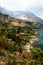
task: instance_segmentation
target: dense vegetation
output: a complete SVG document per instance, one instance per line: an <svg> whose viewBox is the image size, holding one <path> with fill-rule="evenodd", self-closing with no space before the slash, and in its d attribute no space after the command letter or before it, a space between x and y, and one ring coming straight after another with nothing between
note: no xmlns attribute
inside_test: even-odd
<svg viewBox="0 0 43 65"><path fill-rule="evenodd" d="M34 38L32 37L36 35L35 34L34 28L30 22L28 25L27 27L27 25L22 27L20 26L13 26L11 23L11 22L13 19L9 17L7 16L9 15L3 15L0 13L0 65L1 65L1 61L3 65L43 65L43 51L41 49L37 48L30 48L30 52L27 52L27 50L24 50L24 47L27 43L30 44L30 39ZM20 24L20 20L16 20L19 21ZM1 17L2 16L2 19Z"/></svg>

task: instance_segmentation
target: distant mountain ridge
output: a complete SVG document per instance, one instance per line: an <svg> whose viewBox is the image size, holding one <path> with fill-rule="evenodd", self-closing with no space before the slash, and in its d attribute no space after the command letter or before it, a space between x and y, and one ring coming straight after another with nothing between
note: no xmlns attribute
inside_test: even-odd
<svg viewBox="0 0 43 65"><path fill-rule="evenodd" d="M27 11L23 12L25 11L15 11L13 14L14 17L18 19L27 20L28 21L41 23L43 24L43 20L35 15L35 14L32 13Z"/></svg>
<svg viewBox="0 0 43 65"><path fill-rule="evenodd" d="M10 16L18 19L25 20L31 22L37 22L43 24L43 20L35 15L35 14L32 13L27 11L8 11L4 8L0 7L0 11L1 13L10 15Z"/></svg>
<svg viewBox="0 0 43 65"><path fill-rule="evenodd" d="M7 14L7 10L5 8L1 7L0 8L0 12L4 14Z"/></svg>
<svg viewBox="0 0 43 65"><path fill-rule="evenodd" d="M29 25L35 29L43 29L43 24L36 22L38 23L30 22L32 21L23 20L15 18L12 17L7 14L4 14L0 12L0 24L5 25L5 26L8 25L10 26L10 24L13 26L18 26L22 27L29 26ZM26 19L25 15L22 16Z"/></svg>

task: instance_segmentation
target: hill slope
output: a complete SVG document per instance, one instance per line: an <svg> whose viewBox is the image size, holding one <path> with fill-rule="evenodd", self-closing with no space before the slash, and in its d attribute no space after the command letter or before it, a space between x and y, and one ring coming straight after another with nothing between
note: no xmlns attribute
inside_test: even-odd
<svg viewBox="0 0 43 65"><path fill-rule="evenodd" d="M33 22L37 22L43 24L43 20L35 15L35 14L32 13L27 11L8 11L4 8L0 7L0 12L4 14L4 13L10 15L12 17L19 19L28 21Z"/></svg>
<svg viewBox="0 0 43 65"><path fill-rule="evenodd" d="M43 20L40 18L36 16L32 13L27 11L23 12L24 11L15 11L13 14L14 17L20 19L29 21L34 22L42 23L43 25Z"/></svg>
<svg viewBox="0 0 43 65"><path fill-rule="evenodd" d="M35 44L36 41L36 35L38 34L35 34L35 31L32 25L32 23L21 20L15 19L5 14L0 13L0 65L43 65L43 51L41 49L37 48L33 48L31 44L32 39ZM14 25L15 21L17 23L19 23L19 25L23 22L28 23L28 27L27 25L22 27L20 26L19 26L15 25L17 26L10 24L13 22ZM35 42L34 40L35 38ZM31 48L31 49L30 50L30 48Z"/></svg>

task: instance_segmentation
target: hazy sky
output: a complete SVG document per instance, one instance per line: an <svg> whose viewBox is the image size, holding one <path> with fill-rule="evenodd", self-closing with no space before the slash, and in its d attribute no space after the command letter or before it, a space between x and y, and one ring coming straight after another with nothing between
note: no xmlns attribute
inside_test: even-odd
<svg viewBox="0 0 43 65"><path fill-rule="evenodd" d="M0 6L1 6L7 9L7 10L11 10L14 11L19 10L26 11L26 10L30 11L34 13L38 16L42 18L43 18L43 0L0 0Z"/></svg>

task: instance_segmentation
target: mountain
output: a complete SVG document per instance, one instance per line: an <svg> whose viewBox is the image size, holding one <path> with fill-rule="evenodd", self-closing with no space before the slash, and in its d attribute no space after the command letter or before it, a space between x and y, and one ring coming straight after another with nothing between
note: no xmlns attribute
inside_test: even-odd
<svg viewBox="0 0 43 65"><path fill-rule="evenodd" d="M0 7L0 13L5 14L7 14L11 16L12 17L14 12L10 11L8 11L5 9L6 8Z"/></svg>
<svg viewBox="0 0 43 65"><path fill-rule="evenodd" d="M1 7L0 8L0 13L7 14L7 10L5 8Z"/></svg>
<svg viewBox="0 0 43 65"><path fill-rule="evenodd" d="M12 13L13 15L12 16L18 19L29 21L33 22L37 22L43 24L43 20L35 15L35 14L32 13L27 11L23 12L25 11L16 11Z"/></svg>
<svg viewBox="0 0 43 65"><path fill-rule="evenodd" d="M43 20L35 15L35 14L32 13L27 11L8 11L4 8L0 7L0 11L1 13L10 15L10 16L18 19L25 20L31 22L37 22L43 24Z"/></svg>

